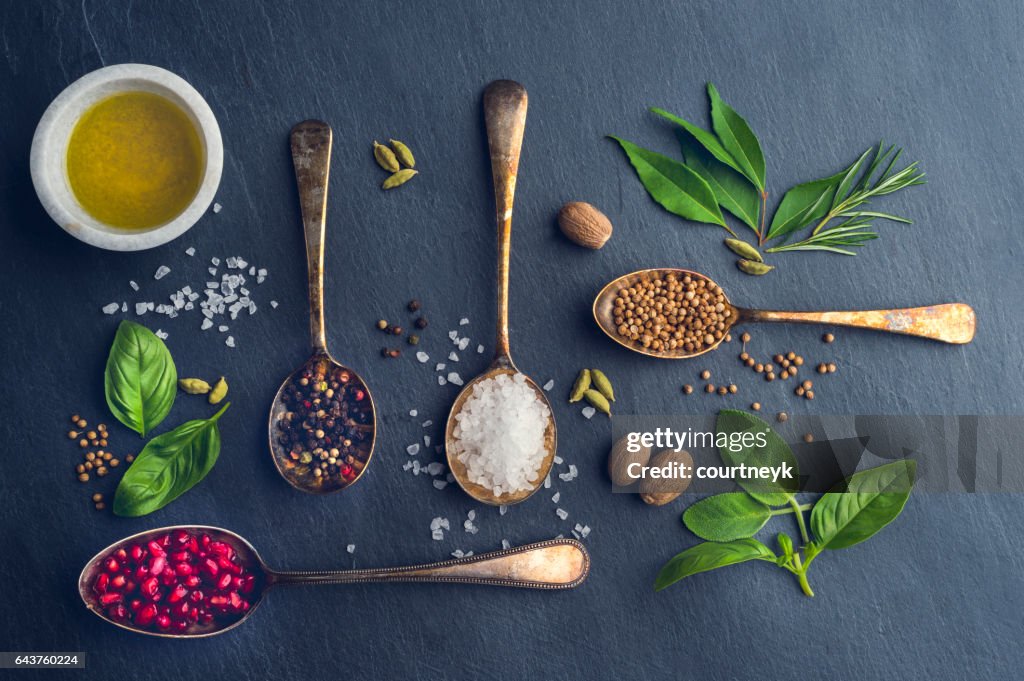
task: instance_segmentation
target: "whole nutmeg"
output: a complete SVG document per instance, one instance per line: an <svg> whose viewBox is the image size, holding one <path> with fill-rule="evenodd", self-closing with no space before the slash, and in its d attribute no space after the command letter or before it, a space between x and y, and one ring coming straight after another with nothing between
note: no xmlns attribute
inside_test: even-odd
<svg viewBox="0 0 1024 681"><path fill-rule="evenodd" d="M612 235L613 228L611 223L605 215L591 204L583 202L569 202L562 206L558 214L558 223L561 230L566 237L578 245L596 250L601 248Z"/></svg>
<svg viewBox="0 0 1024 681"><path fill-rule="evenodd" d="M690 485L690 478L675 477L659 478L649 478L641 482L641 498L646 504L654 506L662 506L675 500ZM671 464L677 464L688 467L692 470L693 462L691 455L686 451L664 450L653 457L648 465L652 468L661 468Z"/></svg>
<svg viewBox="0 0 1024 681"><path fill-rule="evenodd" d="M628 475L629 465L636 463L642 466L647 465L651 455L651 448L640 446L638 451L632 452L627 448L627 438L624 437L613 444L608 461L608 469L609 475L614 485L624 487L631 484L636 480Z"/></svg>

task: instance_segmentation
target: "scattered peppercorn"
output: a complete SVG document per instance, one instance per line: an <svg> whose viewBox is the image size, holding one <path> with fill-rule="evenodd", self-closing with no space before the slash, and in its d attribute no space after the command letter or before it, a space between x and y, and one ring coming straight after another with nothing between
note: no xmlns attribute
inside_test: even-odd
<svg viewBox="0 0 1024 681"><path fill-rule="evenodd" d="M394 326L392 327L391 327L390 331L393 335L398 336L402 335L404 329L400 326Z"/></svg>
<svg viewBox="0 0 1024 681"><path fill-rule="evenodd" d="M833 334L831 333L825 333L822 338L823 342L827 343L831 343L833 342L835 338Z"/></svg>
<svg viewBox="0 0 1024 681"><path fill-rule="evenodd" d="M421 307L420 301L413 299L408 303L407 307L410 312L414 312L418 311Z"/></svg>
<svg viewBox="0 0 1024 681"><path fill-rule="evenodd" d="M419 329L425 329L428 325L428 320L424 317L420 317L415 320L414 325Z"/></svg>

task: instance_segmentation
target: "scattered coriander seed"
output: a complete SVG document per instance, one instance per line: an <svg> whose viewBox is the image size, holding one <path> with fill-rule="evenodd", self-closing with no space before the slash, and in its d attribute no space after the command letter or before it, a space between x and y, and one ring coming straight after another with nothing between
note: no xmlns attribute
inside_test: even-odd
<svg viewBox="0 0 1024 681"><path fill-rule="evenodd" d="M101 477L106 475L108 471L108 469L104 466L99 466L96 470L97 475Z"/></svg>
<svg viewBox="0 0 1024 681"><path fill-rule="evenodd" d="M73 414L70 419L72 423L77 423L78 420L80 420L80 415L76 414Z"/></svg>
<svg viewBox="0 0 1024 681"><path fill-rule="evenodd" d="M741 337L742 342L745 343L749 342L751 340L751 336L748 332L744 332Z"/></svg>
<svg viewBox="0 0 1024 681"><path fill-rule="evenodd" d="M745 351L739 355L739 359L744 362L748 361L750 357L748 353Z"/></svg>
<svg viewBox="0 0 1024 681"><path fill-rule="evenodd" d="M85 471L91 471L93 468L93 462L86 461L83 465Z"/></svg>
<svg viewBox="0 0 1024 681"><path fill-rule="evenodd" d="M803 436L803 439L805 443L811 443L815 440L813 434L809 433L805 433Z"/></svg>
<svg viewBox="0 0 1024 681"><path fill-rule="evenodd" d="M715 392L715 387L714 385L709 383L705 387L705 392L710 394Z"/></svg>
<svg viewBox="0 0 1024 681"><path fill-rule="evenodd" d="M807 392L806 390L805 398L809 400L813 400L815 395L815 394L813 390L808 390Z"/></svg>
<svg viewBox="0 0 1024 681"><path fill-rule="evenodd" d="M97 511L101 511L105 509L106 507L105 503L103 502L99 502L95 504L95 508Z"/></svg>
<svg viewBox="0 0 1024 681"><path fill-rule="evenodd" d="M730 342L732 341L732 337L730 333L727 333L725 337L725 342L729 343Z"/></svg>
<svg viewBox="0 0 1024 681"><path fill-rule="evenodd" d="M813 382L810 380L804 380L801 385L806 390L810 390L813 386Z"/></svg>
<svg viewBox="0 0 1024 681"><path fill-rule="evenodd" d="M82 474L81 473L85 472L85 468L83 464L79 464L75 467L76 473Z"/></svg>
<svg viewBox="0 0 1024 681"><path fill-rule="evenodd" d="M398 336L402 335L404 329L400 326L393 326L390 330L393 335Z"/></svg>
<svg viewBox="0 0 1024 681"><path fill-rule="evenodd" d="M108 446L108 442L106 438L101 438L99 441L99 445L102 446Z"/></svg>
<svg viewBox="0 0 1024 681"><path fill-rule="evenodd" d="M802 366L804 362L804 358L802 356L798 355L793 359L793 363L797 366Z"/></svg>
<svg viewBox="0 0 1024 681"><path fill-rule="evenodd" d="M817 367L817 369L816 369L819 374L823 374L827 372L828 368L826 364L824 363L820 363Z"/></svg>
<svg viewBox="0 0 1024 681"><path fill-rule="evenodd" d="M783 423L787 421L788 419L788 414L785 412L779 412L776 417L779 423Z"/></svg>
<svg viewBox="0 0 1024 681"><path fill-rule="evenodd" d="M754 368L757 373L764 373L765 371L765 367L762 363L757 363Z"/></svg>
<svg viewBox="0 0 1024 681"><path fill-rule="evenodd" d="M413 334L408 337L408 343L411 345L418 345L420 339L418 335Z"/></svg>
<svg viewBox="0 0 1024 681"><path fill-rule="evenodd" d="M753 402L751 405L751 409L754 411L760 411L761 409L761 404L758 402Z"/></svg>
<svg viewBox="0 0 1024 681"><path fill-rule="evenodd" d="M83 483L88 481L90 478L89 474L84 472L78 475L78 480Z"/></svg>
<svg viewBox="0 0 1024 681"><path fill-rule="evenodd" d="M785 358L782 354L778 354L774 355L773 360L777 363L782 364Z"/></svg>
<svg viewBox="0 0 1024 681"><path fill-rule="evenodd" d="M80 439L78 443L81 448L87 448L89 444L88 440L84 439Z"/></svg>
<svg viewBox="0 0 1024 681"><path fill-rule="evenodd" d="M387 329L389 325L386 319L381 319L377 321L376 325L378 329L383 331Z"/></svg>
<svg viewBox="0 0 1024 681"><path fill-rule="evenodd" d="M779 377L780 379L784 380L788 379L790 375L788 369L784 369L780 372Z"/></svg>
<svg viewBox="0 0 1024 681"><path fill-rule="evenodd" d="M776 376L773 372L769 371L765 373L765 380L769 382L774 381L776 377Z"/></svg>
<svg viewBox="0 0 1024 681"><path fill-rule="evenodd" d="M77 420L76 425L80 428L84 429L88 425L86 420L81 418Z"/></svg>
<svg viewBox="0 0 1024 681"><path fill-rule="evenodd" d="M119 459L115 458L113 458L109 461L109 465L112 467L118 467L120 463Z"/></svg>
<svg viewBox="0 0 1024 681"><path fill-rule="evenodd" d="M738 390L737 386L734 384L730 384L728 387L728 392L732 394L737 394Z"/></svg>
<svg viewBox="0 0 1024 681"><path fill-rule="evenodd" d="M95 502L99 502L103 500L103 494L99 493L96 493L92 495L92 501Z"/></svg>
<svg viewBox="0 0 1024 681"><path fill-rule="evenodd" d="M711 371L706 369L701 372L700 377L701 379L706 380L710 379L711 375Z"/></svg>
<svg viewBox="0 0 1024 681"><path fill-rule="evenodd" d="M128 454L125 458L126 462L130 464L131 463L133 462L135 458L133 454Z"/></svg>
<svg viewBox="0 0 1024 681"><path fill-rule="evenodd" d="M831 343L833 342L835 338L833 334L831 333L825 333L822 338L823 342L827 343Z"/></svg>
<svg viewBox="0 0 1024 681"><path fill-rule="evenodd" d="M414 325L419 329L424 329L427 327L428 323L427 319L424 317L420 317L415 320Z"/></svg>
<svg viewBox="0 0 1024 681"><path fill-rule="evenodd" d="M688 395L693 393L694 389L692 385L688 384L684 385L683 385L682 389L683 393Z"/></svg>
<svg viewBox="0 0 1024 681"><path fill-rule="evenodd" d="M775 368L774 364L768 363L766 364L765 365L765 371L768 372L774 372Z"/></svg>
<svg viewBox="0 0 1024 681"><path fill-rule="evenodd" d="M97 455L93 452L87 452L84 456L87 461L91 461L95 460L96 456Z"/></svg>
<svg viewBox="0 0 1024 681"><path fill-rule="evenodd" d="M720 386L718 389L718 394L723 396L729 393L727 386Z"/></svg>
<svg viewBox="0 0 1024 681"><path fill-rule="evenodd" d="M72 430L68 432L68 435L69 439L73 439L77 438L79 434L77 431Z"/></svg>
<svg viewBox="0 0 1024 681"><path fill-rule="evenodd" d="M755 359L751 357L748 357L745 361L746 366L751 368L755 367L756 363Z"/></svg>
<svg viewBox="0 0 1024 681"><path fill-rule="evenodd" d="M830 373L835 373L837 370L837 365L833 363L829 363L827 366L827 372Z"/></svg>
<svg viewBox="0 0 1024 681"><path fill-rule="evenodd" d="M803 397L806 391L802 386L797 386L794 391L794 393L798 396Z"/></svg>

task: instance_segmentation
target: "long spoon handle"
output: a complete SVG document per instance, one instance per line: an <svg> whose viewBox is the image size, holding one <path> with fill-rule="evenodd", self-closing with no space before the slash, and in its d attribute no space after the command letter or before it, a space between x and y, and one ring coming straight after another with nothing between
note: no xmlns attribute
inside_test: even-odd
<svg viewBox="0 0 1024 681"><path fill-rule="evenodd" d="M510 242L513 203L528 103L526 89L514 81L500 80L490 83L484 93L483 102L494 187L498 233L498 263L497 282L498 286L496 354L500 357L509 356L508 305Z"/></svg>
<svg viewBox="0 0 1024 681"><path fill-rule="evenodd" d="M915 308L863 311L806 312L738 309L739 322L784 322L822 324L870 329L926 338L953 344L966 344L974 338L976 323L975 311L967 304L951 303Z"/></svg>
<svg viewBox="0 0 1024 681"><path fill-rule="evenodd" d="M328 124L318 120L307 120L294 126L291 132L291 151L295 172L306 243L309 291L311 344L314 351L326 352L326 341L323 308L323 275L326 208L332 139L332 131Z"/></svg>
<svg viewBox="0 0 1024 681"><path fill-rule="evenodd" d="M578 541L571 539L555 539L469 557L416 566L345 571L309 572L270 572L272 584L330 584L384 582L423 582L475 584L540 589L567 589L576 587L584 581L589 573L590 557L585 547Z"/></svg>

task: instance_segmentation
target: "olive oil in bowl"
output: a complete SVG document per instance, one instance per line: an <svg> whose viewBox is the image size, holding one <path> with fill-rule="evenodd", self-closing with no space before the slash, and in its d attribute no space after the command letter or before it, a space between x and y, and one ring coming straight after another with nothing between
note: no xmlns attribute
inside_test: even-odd
<svg viewBox="0 0 1024 681"><path fill-rule="evenodd" d="M166 97L146 91L129 91L111 95L97 102L84 112L72 130L67 146L66 169L69 187L82 209L98 221L112 227L128 230L145 230L165 224L179 216L195 198L202 183L206 162L204 148L195 125L183 109Z"/></svg>

